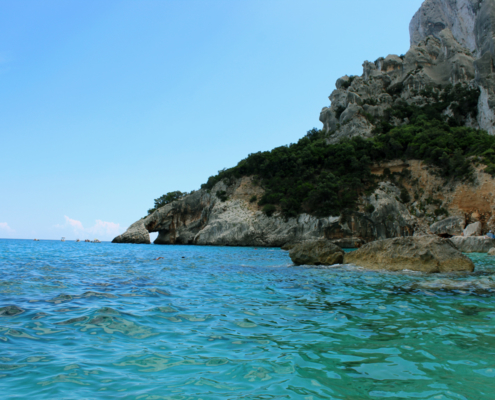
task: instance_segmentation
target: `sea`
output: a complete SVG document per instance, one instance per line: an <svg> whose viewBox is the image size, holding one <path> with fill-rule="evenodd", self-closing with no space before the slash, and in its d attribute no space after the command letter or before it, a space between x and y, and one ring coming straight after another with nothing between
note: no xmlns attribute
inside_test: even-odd
<svg viewBox="0 0 495 400"><path fill-rule="evenodd" d="M478 400L495 399L495 258L484 254L469 254L476 266L475 274L460 275L372 272L354 266L344 265L323 268L293 265L287 252L277 248L178 246L15 240L0 240L0 399L192 399L346 399L461 399Z"/></svg>

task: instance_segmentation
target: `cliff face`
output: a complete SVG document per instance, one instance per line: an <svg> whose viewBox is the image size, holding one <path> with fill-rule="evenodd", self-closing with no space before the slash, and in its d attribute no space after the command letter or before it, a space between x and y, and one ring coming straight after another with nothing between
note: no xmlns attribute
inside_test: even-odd
<svg viewBox="0 0 495 400"><path fill-rule="evenodd" d="M371 214L362 212L350 212L337 217L318 218L307 214L301 214L296 218L285 219L278 213L271 217L266 216L256 204L248 202L252 195L261 195L259 186L254 185L249 177L244 177L227 187L222 181L216 185L210 193L204 190L200 190L157 210L149 216L131 225L125 233L115 238L113 243L150 243L149 232L160 232L154 244L236 245L241 246L280 246L290 243L313 238L327 238L351 247L360 243L381 238L409 235L414 233L415 218L411 216L406 207L397 200L398 189L390 185L382 184L371 201L376 210ZM224 202L212 194L224 189L228 195L228 200Z"/></svg>
<svg viewBox="0 0 495 400"><path fill-rule="evenodd" d="M443 87L459 83L479 88L481 92L476 120L466 120L466 125L483 129L495 135L495 0L426 0L410 22L411 49L403 56L390 55L372 62L365 61L363 65L363 74L359 77L343 77L336 81L336 88L330 96L331 106L323 108L319 118L329 135L328 143L335 143L346 137L362 136L369 137L373 135L374 125L366 115L377 117L383 116L384 111L401 101L420 106L428 104L429 99L417 94L423 89L430 87ZM397 126L405 121L396 121Z"/></svg>

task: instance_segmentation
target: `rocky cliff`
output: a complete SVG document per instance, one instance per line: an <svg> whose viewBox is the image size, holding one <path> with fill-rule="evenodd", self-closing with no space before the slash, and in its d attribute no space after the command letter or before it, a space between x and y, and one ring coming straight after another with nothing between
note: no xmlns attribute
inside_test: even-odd
<svg viewBox="0 0 495 400"><path fill-rule="evenodd" d="M378 183L369 190L362 190L355 209L343 209L339 216L319 217L303 213L289 219L283 215L279 205L272 216L268 216L253 198L260 199L264 193L263 185L249 176L233 179L221 179L209 190L201 189L158 209L148 216L132 224L125 233L113 239L117 243L150 243L149 232L159 232L155 244L235 245L250 246L282 246L308 239L328 238L343 247L357 247L364 243L378 239L434 233L448 236L463 229L467 224L479 221L483 229L494 226L495 183L491 175L483 171L484 165L478 165L470 182L446 180L431 165L419 160L393 160L389 162L373 165L370 172L377 177ZM477 91L474 103L475 112L463 112L463 104L457 104L455 99L441 112L447 117L457 118L456 124L483 129L495 135L495 41L495 0L426 0L410 23L411 48L404 56L391 55L363 64L363 74L359 76L345 76L337 80L335 89L330 96L331 106L323 108L320 117L327 144L339 143L342 139L356 137L369 138L379 134L378 129L386 116L389 126L408 125L407 118L390 117L390 111L406 104L423 108L434 103L449 86L459 84ZM481 158L471 160L479 164Z"/></svg>
<svg viewBox="0 0 495 400"><path fill-rule="evenodd" d="M113 243L150 243L149 232L160 232L154 244L234 245L239 246L279 246L308 239L328 238L346 247L355 247L365 242L380 238L413 235L415 220L404 205L397 200L398 189L391 184L383 183L372 195L370 201L374 206L374 211L370 213L356 211L345 213L340 216L320 218L306 214L301 214L296 218L285 218L278 213L269 217L255 204L248 200L254 195L261 194L262 189L253 183L251 177L244 177L229 186L220 181L210 192L203 190L198 190L177 201L160 208L147 217L132 224L125 233L115 238ZM229 197L224 201L213 194L225 189Z"/></svg>
<svg viewBox="0 0 495 400"><path fill-rule="evenodd" d="M439 90L449 84L454 85L458 83L480 88L477 118L467 118L465 124L495 134L495 0L426 0L410 22L411 49L403 56L391 55L384 58L379 58L374 62L364 61L362 75L354 77L345 76L337 80L335 89L330 96L331 106L322 108L320 119L329 135L328 143L335 143L343 138L356 136L369 137L374 134L374 118L382 117L385 111L401 101L420 106L427 104L432 100L421 94L422 90L433 87ZM395 120L397 126L408 122Z"/></svg>
<svg viewBox="0 0 495 400"><path fill-rule="evenodd" d="M460 233L468 224L479 221L484 231L495 226L495 179L483 172L483 165L476 168L474 182L452 182L446 185L435 169L419 160L394 160L374 167L371 171L382 180L373 192L360 198L358 210L343 212L340 216L320 218L302 213L296 218L285 219L278 211L270 218L262 212L260 207L249 201L253 195L262 196L263 190L248 177L241 178L228 187L221 181L212 191L198 190L157 210L147 217L132 224L125 233L115 238L114 243L150 243L149 232L159 232L154 244L234 245L239 246L281 246L305 240L326 238L343 247L358 247L364 243L379 239L435 233L447 237ZM402 201L398 180L405 176L399 184L407 189L411 201ZM225 202L213 194L224 189L228 197ZM452 231L453 219L456 225Z"/></svg>

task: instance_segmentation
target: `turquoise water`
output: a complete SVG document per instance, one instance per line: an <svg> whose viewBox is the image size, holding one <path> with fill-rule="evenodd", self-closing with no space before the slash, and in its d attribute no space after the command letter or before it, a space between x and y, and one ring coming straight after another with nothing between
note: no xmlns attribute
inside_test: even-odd
<svg viewBox="0 0 495 400"><path fill-rule="evenodd" d="M419 399L493 399L495 371L495 263L486 255L473 255L477 270L473 276L432 276L367 272L354 267L323 269L292 266L287 252L278 249L252 248L97 244L49 241L0 240L0 397L11 399Z"/></svg>

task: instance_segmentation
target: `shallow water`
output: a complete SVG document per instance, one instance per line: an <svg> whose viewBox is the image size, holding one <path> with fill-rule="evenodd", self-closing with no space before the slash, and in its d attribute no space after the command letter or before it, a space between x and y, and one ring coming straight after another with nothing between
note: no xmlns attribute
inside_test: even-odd
<svg viewBox="0 0 495 400"><path fill-rule="evenodd" d="M57 399L379 399L493 399L495 369L495 259L483 254L470 255L476 265L475 275L450 276L367 272L351 266L323 269L292 266L287 252L278 249L252 248L97 244L49 241L0 240L0 391L2 398Z"/></svg>

